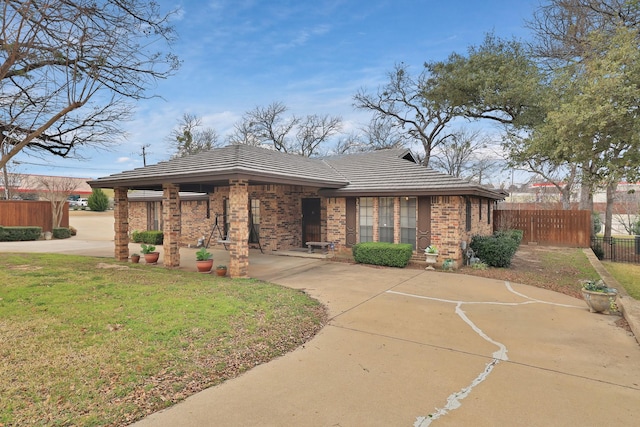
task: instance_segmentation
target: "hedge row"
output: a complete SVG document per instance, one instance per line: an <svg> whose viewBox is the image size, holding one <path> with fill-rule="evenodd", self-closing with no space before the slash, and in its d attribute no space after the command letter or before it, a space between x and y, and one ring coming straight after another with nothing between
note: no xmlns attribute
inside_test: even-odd
<svg viewBox="0 0 640 427"><path fill-rule="evenodd" d="M409 244L398 244L379 242L356 243L352 248L354 260L359 263L396 267L405 267L411 258L413 253L413 247Z"/></svg>
<svg viewBox="0 0 640 427"><path fill-rule="evenodd" d="M71 230L68 228L61 227L59 228L53 228L52 233L53 237L57 239L63 239L70 238L72 234Z"/></svg>
<svg viewBox="0 0 640 427"><path fill-rule="evenodd" d="M41 237L42 232L42 228L33 226L16 226L6 227L0 226L0 241L25 241L36 240Z"/></svg>
<svg viewBox="0 0 640 427"><path fill-rule="evenodd" d="M151 230L153 231L133 231L131 238L134 243L143 243L156 245L163 244L163 231Z"/></svg>
<svg viewBox="0 0 640 427"><path fill-rule="evenodd" d="M497 267L501 268L510 266L512 259L516 252L519 245L522 240L523 232L520 230L507 230L503 231L498 231L489 236L481 236L479 235L473 236L470 245L471 249L475 252L476 256L489 266Z"/></svg>

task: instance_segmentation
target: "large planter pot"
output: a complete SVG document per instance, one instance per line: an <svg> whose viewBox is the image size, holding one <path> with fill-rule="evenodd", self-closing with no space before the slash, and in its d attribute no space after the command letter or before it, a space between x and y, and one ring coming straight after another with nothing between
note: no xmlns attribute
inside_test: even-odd
<svg viewBox="0 0 640 427"><path fill-rule="evenodd" d="M150 252L152 253L148 253L144 254L145 262L149 264L155 264L158 262L159 256L159 252Z"/></svg>
<svg viewBox="0 0 640 427"><path fill-rule="evenodd" d="M196 261L196 265L198 272L203 273L210 273L211 270L213 265L213 259L208 259L210 260L200 260Z"/></svg>
<svg viewBox="0 0 640 427"><path fill-rule="evenodd" d="M582 289L583 297L590 310L591 313L600 312L606 314L610 314L611 303L615 301L617 294L614 292L598 292Z"/></svg>
<svg viewBox="0 0 640 427"><path fill-rule="evenodd" d="M426 263L429 265L425 268L428 270L434 270L433 264L434 265L437 261L438 253L425 253L426 261Z"/></svg>

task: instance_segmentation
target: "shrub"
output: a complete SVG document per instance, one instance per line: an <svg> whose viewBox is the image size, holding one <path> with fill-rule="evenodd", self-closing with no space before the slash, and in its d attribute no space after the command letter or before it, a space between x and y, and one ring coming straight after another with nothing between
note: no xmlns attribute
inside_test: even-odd
<svg viewBox="0 0 640 427"><path fill-rule="evenodd" d="M20 226L8 227L0 227L0 241L22 241L37 240L41 236L42 232L42 227L24 227Z"/></svg>
<svg viewBox="0 0 640 427"><path fill-rule="evenodd" d="M593 235L597 235L602 229L602 224L600 216L601 215L597 212L592 212L591 219L592 217L592 233Z"/></svg>
<svg viewBox="0 0 640 427"><path fill-rule="evenodd" d="M352 251L355 261L360 263L396 267L405 267L413 254L413 247L409 244L396 244L381 242L368 242L357 244L353 246Z"/></svg>
<svg viewBox="0 0 640 427"><path fill-rule="evenodd" d="M91 195L88 197L87 202L88 207L93 211L103 212L108 209L109 204L109 200L106 194L99 188L94 188Z"/></svg>
<svg viewBox="0 0 640 427"><path fill-rule="evenodd" d="M71 237L71 230L68 228L60 227L58 228L53 228L52 233L54 238L59 239L65 239Z"/></svg>
<svg viewBox="0 0 640 427"><path fill-rule="evenodd" d="M502 268L510 266L512 259L516 252L523 233L513 233L514 230L508 230L506 231L496 232L494 235L486 236L475 235L472 239L470 245L477 257L490 266Z"/></svg>
<svg viewBox="0 0 640 427"><path fill-rule="evenodd" d="M505 236L506 237L513 239L516 243L518 246L522 242L523 236L523 231L521 230L514 229L511 229L507 230L497 231L493 234L497 237Z"/></svg>
<svg viewBox="0 0 640 427"><path fill-rule="evenodd" d="M156 230L149 231L133 231L131 238L134 243L160 244L164 243L163 242L163 232Z"/></svg>
<svg viewBox="0 0 640 427"><path fill-rule="evenodd" d="M595 255L599 260L603 260L604 258L604 250L602 246L599 242L595 242L592 247L591 247Z"/></svg>

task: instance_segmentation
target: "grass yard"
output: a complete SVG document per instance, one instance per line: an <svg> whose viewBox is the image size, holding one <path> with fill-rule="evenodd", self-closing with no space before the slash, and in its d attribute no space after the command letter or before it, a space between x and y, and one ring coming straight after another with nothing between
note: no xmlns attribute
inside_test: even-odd
<svg viewBox="0 0 640 427"><path fill-rule="evenodd" d="M625 289L630 296L636 300L640 300L640 265L624 263L603 262L603 264L607 270Z"/></svg>
<svg viewBox="0 0 640 427"><path fill-rule="evenodd" d="M126 425L150 413L171 405L198 391L221 382L293 349L312 337L326 323L326 312L320 304L302 292L254 280L237 280L142 265L124 264L99 258L42 254L0 254L0 426L36 425L59 426Z"/></svg>

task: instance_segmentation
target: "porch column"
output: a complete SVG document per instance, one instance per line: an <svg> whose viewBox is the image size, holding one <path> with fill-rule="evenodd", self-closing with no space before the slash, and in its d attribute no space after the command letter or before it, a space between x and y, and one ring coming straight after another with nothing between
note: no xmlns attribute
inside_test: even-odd
<svg viewBox="0 0 640 427"><path fill-rule="evenodd" d="M163 184L163 199L162 206L164 227L163 228L163 248L164 252L163 265L166 267L179 267L180 263L180 258L179 247L181 232L181 216L179 190L179 185L169 184Z"/></svg>
<svg viewBox="0 0 640 427"><path fill-rule="evenodd" d="M128 188L114 188L114 230L115 234L114 238L115 246L115 259L119 261L127 261L129 257L129 237L128 233L129 231Z"/></svg>
<svg viewBox="0 0 640 427"><path fill-rule="evenodd" d="M230 258L229 273L231 277L248 277L249 255L249 247L248 243L249 233L248 227L249 221L248 202L249 204L248 183L246 180L230 180L229 205L229 213L228 211L230 226L229 232L230 248Z"/></svg>

